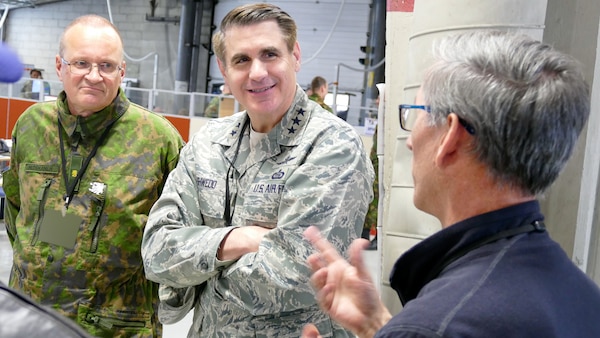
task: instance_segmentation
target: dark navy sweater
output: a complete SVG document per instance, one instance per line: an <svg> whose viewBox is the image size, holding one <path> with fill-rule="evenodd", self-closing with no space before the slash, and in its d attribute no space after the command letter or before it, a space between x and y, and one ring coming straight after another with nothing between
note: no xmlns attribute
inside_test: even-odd
<svg viewBox="0 0 600 338"><path fill-rule="evenodd" d="M404 305L403 309L377 333L377 337L600 337L600 288L574 265L559 245L551 239L546 231L536 231L531 227L518 235L509 235L471 249L452 261L452 256L463 249L497 234L543 221L537 201L532 201L474 217L455 224L434 234L409 250L398 259L391 274L390 281ZM439 275L431 272L441 266Z"/></svg>

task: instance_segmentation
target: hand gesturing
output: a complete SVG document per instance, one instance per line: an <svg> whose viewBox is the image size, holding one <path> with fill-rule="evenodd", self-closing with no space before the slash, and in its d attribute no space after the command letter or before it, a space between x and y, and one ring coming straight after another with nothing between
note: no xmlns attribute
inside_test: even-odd
<svg viewBox="0 0 600 338"><path fill-rule="evenodd" d="M319 252L309 256L308 262L313 272L311 281L317 292L317 300L321 308L329 314L334 320L360 337L370 337L390 319L391 315L380 300L378 292L362 259L362 250L370 243L364 239L356 239L349 248L349 262L342 258L333 245L321 237L317 228L309 227L304 234L307 238Z"/></svg>

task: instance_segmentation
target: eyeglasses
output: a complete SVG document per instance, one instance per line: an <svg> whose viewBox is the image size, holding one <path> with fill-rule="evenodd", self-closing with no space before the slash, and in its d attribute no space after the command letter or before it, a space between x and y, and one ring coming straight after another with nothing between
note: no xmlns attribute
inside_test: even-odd
<svg viewBox="0 0 600 338"><path fill-rule="evenodd" d="M426 105L415 105L403 104L399 106L399 115L400 125L403 130L407 131L411 131L413 128L418 115L414 110L423 110L427 112L427 113L431 113L431 107ZM475 131L474 127L467 122L463 118L459 117L459 121L469 134L474 135Z"/></svg>
<svg viewBox="0 0 600 338"><path fill-rule="evenodd" d="M418 109L424 110L428 113L430 113L430 106L420 105L413 105L403 104L399 106L399 113L400 125L403 130L407 131L411 131L418 115L416 112L412 111Z"/></svg>
<svg viewBox="0 0 600 338"><path fill-rule="evenodd" d="M87 61L83 60L77 60L70 62L61 57L61 62L69 67L70 73L77 75L85 75L89 74L94 66L96 66L99 74L103 77L108 77L113 76L123 68L118 65L107 62L95 63L91 63Z"/></svg>

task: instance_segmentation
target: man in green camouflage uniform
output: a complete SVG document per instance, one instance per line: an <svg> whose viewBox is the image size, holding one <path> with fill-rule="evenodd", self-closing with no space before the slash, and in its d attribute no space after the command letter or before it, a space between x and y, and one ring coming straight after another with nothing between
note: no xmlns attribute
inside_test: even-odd
<svg viewBox="0 0 600 338"><path fill-rule="evenodd" d="M149 210L161 192L169 172L175 167L183 142L177 130L164 118L130 102L119 86L125 70L121 37L111 23L99 16L85 16L75 20L63 33L59 54L56 58L56 67L65 89L54 102L38 103L23 113L14 127L10 169L3 174L7 202L6 223L9 240L13 248L13 265L10 278L10 286L72 319L96 337L156 337L162 335L162 327L157 318L158 285L145 278L140 251L143 231Z"/></svg>
<svg viewBox="0 0 600 338"><path fill-rule="evenodd" d="M369 202L372 198L373 169L360 138L354 128L310 100L295 80L300 67L300 50L296 38L296 27L292 18L276 6L263 3L240 6L227 14L213 40L221 71L234 96L247 110L229 117L209 121L182 150L179 163L169 177L163 193L151 211L142 244L142 254L148 278L161 283L161 306L159 314L163 323L176 322L194 305L194 322L187 337L299 337L305 323L316 321L324 337L351 337L350 333L336 324L319 309L309 280L310 272L305 260L313 251L302 235L307 226L315 225L343 252L360 233Z"/></svg>
<svg viewBox="0 0 600 338"><path fill-rule="evenodd" d="M328 92L328 86L327 82L324 78L320 76L315 76L311 82L311 93L308 98L318 103L322 107L328 111L333 113L333 109L328 105L324 101L325 97Z"/></svg>

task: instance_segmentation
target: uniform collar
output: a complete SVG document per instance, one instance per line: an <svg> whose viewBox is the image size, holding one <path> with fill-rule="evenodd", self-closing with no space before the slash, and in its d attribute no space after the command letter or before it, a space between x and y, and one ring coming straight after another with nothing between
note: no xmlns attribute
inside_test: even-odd
<svg viewBox="0 0 600 338"><path fill-rule="evenodd" d="M492 236L507 229L519 227L523 224L532 222L536 220L543 220L538 201L529 201L473 217L454 224L428 237L404 253L396 262L390 274L390 284L398 294L403 304L415 298L428 281L426 280L431 270L442 261L446 260L461 249L486 237Z"/></svg>
<svg viewBox="0 0 600 338"><path fill-rule="evenodd" d="M118 94L112 102L105 108L87 117L80 117L71 114L68 106L66 92L62 91L57 98L58 116L60 122L63 128L71 138L77 130L82 139L91 138L98 136L116 120L123 116L129 107L130 103L123 91L119 88Z"/></svg>
<svg viewBox="0 0 600 338"><path fill-rule="evenodd" d="M307 123L310 118L311 110L308 105L310 101L302 88L296 83L296 92L294 101L281 120L269 133L269 139L276 137L278 144L285 146L294 146L299 144L306 127ZM227 133L215 135L212 141L226 147L230 147L236 143L239 137L248 115L246 111L234 115L227 121L228 125L225 128ZM248 129L243 133L249 133Z"/></svg>

